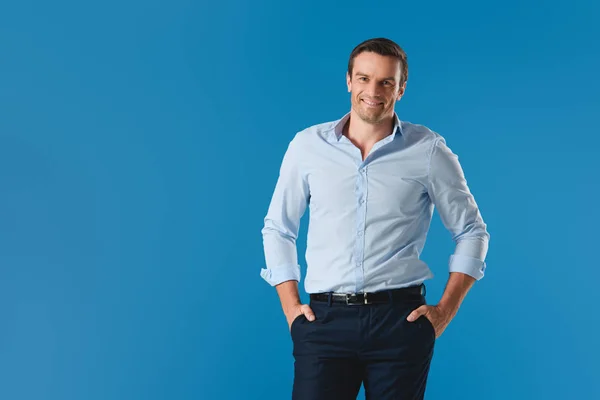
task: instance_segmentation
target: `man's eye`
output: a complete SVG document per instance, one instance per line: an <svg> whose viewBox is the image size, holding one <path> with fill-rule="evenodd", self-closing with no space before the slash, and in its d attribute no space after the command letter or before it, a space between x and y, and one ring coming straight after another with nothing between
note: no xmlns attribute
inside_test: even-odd
<svg viewBox="0 0 600 400"><path fill-rule="evenodd" d="M364 77L360 77L359 80L366 80L366 78Z"/></svg>

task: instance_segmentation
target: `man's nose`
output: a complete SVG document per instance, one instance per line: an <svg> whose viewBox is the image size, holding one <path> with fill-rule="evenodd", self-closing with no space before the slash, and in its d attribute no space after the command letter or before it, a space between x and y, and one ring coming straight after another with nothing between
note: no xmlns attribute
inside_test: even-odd
<svg viewBox="0 0 600 400"><path fill-rule="evenodd" d="M370 81L365 91L368 96L373 97L380 97L381 95L381 88L380 88L378 83L373 81Z"/></svg>

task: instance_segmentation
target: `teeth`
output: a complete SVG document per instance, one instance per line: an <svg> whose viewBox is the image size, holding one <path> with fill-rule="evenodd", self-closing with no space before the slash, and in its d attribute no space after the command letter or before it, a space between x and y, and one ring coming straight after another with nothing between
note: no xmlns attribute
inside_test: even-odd
<svg viewBox="0 0 600 400"><path fill-rule="evenodd" d="M380 103L371 102L363 99L363 101L369 105L374 106L378 105Z"/></svg>

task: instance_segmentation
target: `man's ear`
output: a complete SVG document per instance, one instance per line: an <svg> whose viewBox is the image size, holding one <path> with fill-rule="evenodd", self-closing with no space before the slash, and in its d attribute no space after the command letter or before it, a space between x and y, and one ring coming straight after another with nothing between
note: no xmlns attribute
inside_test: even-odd
<svg viewBox="0 0 600 400"><path fill-rule="evenodd" d="M404 94L406 86L406 82L405 81L401 87L400 88L397 97L397 101L399 101Z"/></svg>
<svg viewBox="0 0 600 400"><path fill-rule="evenodd" d="M346 80L348 92L351 92L351 80L350 76L348 72L346 72Z"/></svg>

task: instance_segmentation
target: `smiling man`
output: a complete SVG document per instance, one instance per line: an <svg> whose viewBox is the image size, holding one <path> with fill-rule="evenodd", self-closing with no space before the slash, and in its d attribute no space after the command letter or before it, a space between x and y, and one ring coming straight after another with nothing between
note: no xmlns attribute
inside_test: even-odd
<svg viewBox="0 0 600 400"><path fill-rule="evenodd" d="M408 77L407 55L394 41L377 37L359 44L350 55L346 79L351 98L351 110L340 119L312 126L295 134L285 152L262 232L267 267L261 270L261 277L277 289L293 342L294 367L293 400L355 400L363 383L367 399L423 399L435 342L451 321L473 283L483 277L490 236L468 185L457 155L450 150L442 136L424 126L400 120L393 108L404 94ZM449 277L442 298L433 306L426 302L424 281L433 277L428 265L420 259L435 206L457 246L448 263ZM310 298L310 304L301 304L298 289L300 277L296 243L300 220L308 206L310 213L307 242L305 289Z"/></svg>

